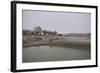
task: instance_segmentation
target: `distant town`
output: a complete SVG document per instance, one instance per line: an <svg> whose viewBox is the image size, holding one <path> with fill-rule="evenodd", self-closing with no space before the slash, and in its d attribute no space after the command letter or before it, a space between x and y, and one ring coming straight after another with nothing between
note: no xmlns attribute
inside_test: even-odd
<svg viewBox="0 0 100 73"><path fill-rule="evenodd" d="M42 30L42 28L38 26L37 26L33 28L33 32L32 30L25 30L24 28L23 32L23 36L32 36L30 35L36 36L34 35L43 36L53 35L60 36L71 36L82 37L86 37L90 38L90 33L64 33L66 34L62 33L63 34L56 32L58 31L52 31L46 30Z"/></svg>
<svg viewBox="0 0 100 73"><path fill-rule="evenodd" d="M62 34L57 34L57 32L55 31L43 30L41 27L37 26L33 28L33 31L29 30L23 30L23 34L24 36L27 35L45 35L43 36L50 35L60 35Z"/></svg>

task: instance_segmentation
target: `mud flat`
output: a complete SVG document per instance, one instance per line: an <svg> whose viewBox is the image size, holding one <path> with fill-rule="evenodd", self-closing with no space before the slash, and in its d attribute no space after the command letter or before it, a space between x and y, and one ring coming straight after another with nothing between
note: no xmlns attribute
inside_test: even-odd
<svg viewBox="0 0 100 73"><path fill-rule="evenodd" d="M87 49L88 48L89 49L91 45L90 42L90 40L86 39L81 38L83 39L77 38L68 38L64 39L66 38L60 39L52 39L51 41L49 37L48 40L32 41L27 41L27 43L23 43L23 47L28 47L41 46L58 46L65 47L78 48L82 48Z"/></svg>

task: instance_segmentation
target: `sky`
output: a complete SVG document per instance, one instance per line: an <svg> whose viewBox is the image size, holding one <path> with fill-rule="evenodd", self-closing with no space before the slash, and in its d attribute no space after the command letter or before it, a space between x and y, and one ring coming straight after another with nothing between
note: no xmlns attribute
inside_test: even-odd
<svg viewBox="0 0 100 73"><path fill-rule="evenodd" d="M86 13L72 12L63 12L47 11L43 11L27 10L23 10L22 17L22 19L23 29L32 30L34 30L32 29L36 26L40 26L43 30L56 31L59 33L90 33L91 29L91 15L90 13Z"/></svg>

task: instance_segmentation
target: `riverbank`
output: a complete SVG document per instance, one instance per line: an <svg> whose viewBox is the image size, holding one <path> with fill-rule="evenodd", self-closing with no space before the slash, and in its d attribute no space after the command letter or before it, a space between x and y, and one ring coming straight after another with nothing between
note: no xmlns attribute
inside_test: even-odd
<svg viewBox="0 0 100 73"><path fill-rule="evenodd" d="M51 40L47 40L33 41L28 41L28 43L23 43L23 47L25 48L26 47L41 46L58 46L65 47L78 48L82 48L87 49L88 48L89 50L90 46L90 40L84 39L80 39L76 38L78 39L74 38L68 38L64 39L59 39L53 40L49 41Z"/></svg>

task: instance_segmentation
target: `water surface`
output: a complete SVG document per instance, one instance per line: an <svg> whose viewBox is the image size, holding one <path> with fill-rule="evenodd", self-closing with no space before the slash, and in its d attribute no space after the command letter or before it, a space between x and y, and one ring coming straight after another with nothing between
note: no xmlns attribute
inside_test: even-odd
<svg viewBox="0 0 100 73"><path fill-rule="evenodd" d="M90 59L90 50L83 49L79 48L71 48L61 47L57 47L51 46L53 47L47 46L39 46L41 47L37 46L35 47L31 47L23 48L22 57L23 57L22 61L25 63L26 62L37 62L52 61L58 61L73 60L81 60Z"/></svg>

